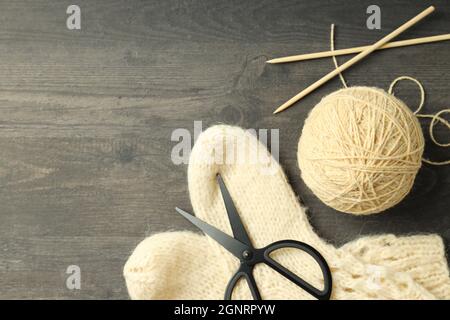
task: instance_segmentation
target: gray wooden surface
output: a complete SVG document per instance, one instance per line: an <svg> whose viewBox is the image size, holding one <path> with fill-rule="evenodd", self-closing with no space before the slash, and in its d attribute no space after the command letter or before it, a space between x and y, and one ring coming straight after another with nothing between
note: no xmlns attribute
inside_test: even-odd
<svg viewBox="0 0 450 320"><path fill-rule="evenodd" d="M82 9L82 31L68 31L65 25L67 7L73 1L15 0L0 3L0 298L85 298L120 299L128 297L121 269L135 245L147 235L171 229L194 229L173 211L175 205L190 209L186 178L186 166L175 166L170 159L172 131L178 127L193 130L193 120L202 120L204 127L220 122L239 125L246 128L280 128L280 160L294 188L310 208L310 220L322 237L338 245L361 235L388 232L399 234L435 232L450 240L450 168L423 165L412 192L401 204L382 215L355 217L336 212L320 203L301 181L296 163L296 148L300 130L307 113L322 96L339 88L340 84L336 78L286 112L273 116L273 108L332 69L330 59L275 66L264 64L266 58L328 49L330 23L337 24L337 48L370 44L425 8L429 2L377 0L382 12L382 30L366 29L366 9L373 1L184 1L180 0L158 1L75 1ZM386 87L398 75L409 75L421 79L427 91L426 111L433 112L449 106L450 46L449 42L377 52L344 74L350 84ZM438 12L403 34L400 39L450 32L450 0L434 0ZM82 272L82 290L69 291L65 285L66 267L79 264ZM418 101L417 89L412 85L402 83L399 95L413 107ZM426 156L435 159L449 158L449 151L427 145ZM448 141L449 133L440 128L437 137Z"/></svg>

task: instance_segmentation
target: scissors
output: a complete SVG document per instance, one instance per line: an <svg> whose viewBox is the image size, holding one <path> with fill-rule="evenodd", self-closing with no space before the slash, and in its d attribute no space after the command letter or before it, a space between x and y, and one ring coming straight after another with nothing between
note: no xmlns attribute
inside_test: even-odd
<svg viewBox="0 0 450 320"><path fill-rule="evenodd" d="M257 300L261 300L261 296L253 274L253 270L256 265L262 263L267 265L286 278L319 300L327 300L331 297L332 280L331 273L326 261L322 255L315 249L306 243L294 240L283 240L272 243L265 247L261 248L254 248L230 196L221 176L218 173L217 178L234 237L234 238L207 223L184 211L176 207L176 211L209 236L240 260L240 266L228 283L225 293L225 300L231 300L234 289L236 285L241 278L245 278L250 289L253 299ZM282 248L295 248L303 251L310 255L317 262L321 269L324 281L324 289L320 290L316 288L284 267L269 256L272 252Z"/></svg>

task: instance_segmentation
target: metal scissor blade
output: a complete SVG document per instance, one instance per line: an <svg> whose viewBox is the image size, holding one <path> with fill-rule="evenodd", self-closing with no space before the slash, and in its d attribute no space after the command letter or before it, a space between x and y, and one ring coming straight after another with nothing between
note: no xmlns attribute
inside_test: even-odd
<svg viewBox="0 0 450 320"><path fill-rule="evenodd" d="M235 238L236 239L250 247L252 247L251 241L246 231L244 226L231 197L228 191L220 174L217 175L217 180L219 184L222 196L226 209L229 219L230 224Z"/></svg>
<svg viewBox="0 0 450 320"><path fill-rule="evenodd" d="M216 241L231 253L239 259L242 259L243 252L250 249L249 247L225 233L201 220L192 215L177 207L174 209L197 227Z"/></svg>

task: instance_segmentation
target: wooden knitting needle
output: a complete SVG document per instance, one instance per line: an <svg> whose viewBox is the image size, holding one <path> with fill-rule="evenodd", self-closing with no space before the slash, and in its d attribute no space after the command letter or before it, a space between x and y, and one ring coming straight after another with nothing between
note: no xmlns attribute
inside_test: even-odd
<svg viewBox="0 0 450 320"><path fill-rule="evenodd" d="M274 111L274 114L278 113L286 109L325 83L364 58L377 49L385 44L421 20L433 12L436 9L432 6L431 6L389 34L360 53L314 83L287 101Z"/></svg>
<svg viewBox="0 0 450 320"><path fill-rule="evenodd" d="M266 63L274 64L308 60L328 57L335 56L346 55L360 52L365 50L371 46L358 46L360 47L355 47L343 49L332 51L327 51L305 54L282 57L273 59L266 61ZM380 47L376 49L378 50L399 47L409 46L428 43L450 40L450 34L442 34L444 35L431 36L411 39L398 41L390 42Z"/></svg>

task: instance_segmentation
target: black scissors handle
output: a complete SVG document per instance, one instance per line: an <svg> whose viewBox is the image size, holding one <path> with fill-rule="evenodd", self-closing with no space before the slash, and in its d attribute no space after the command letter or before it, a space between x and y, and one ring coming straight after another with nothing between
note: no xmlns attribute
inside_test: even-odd
<svg viewBox="0 0 450 320"><path fill-rule="evenodd" d="M252 294L254 300L260 300L261 296L253 275L253 269L256 264L263 263L267 265L280 274L307 292L318 300L329 300L331 295L332 285L332 279L331 272L324 258L316 249L305 243L293 240L282 240L273 243L261 249L254 249L254 258L247 262L242 261L240 267L228 284L225 295L225 300L231 300L232 294L237 283L241 278L245 278ZM270 257L270 255L273 251L284 248L293 248L301 250L305 252L313 258L318 264L321 270L324 282L324 287L321 291L293 273Z"/></svg>
<svg viewBox="0 0 450 320"><path fill-rule="evenodd" d="M241 264L238 270L231 279L228 284L225 293L224 300L232 300L232 295L235 287L240 279L245 279L250 290L254 300L262 300L259 290L253 275L253 270L254 266L250 266L246 264Z"/></svg>
<svg viewBox="0 0 450 320"><path fill-rule="evenodd" d="M319 300L329 300L331 295L332 285L332 278L330 269L324 257L313 247L303 242L292 240L282 240L273 243L263 249L264 253L265 263L273 269L288 279ZM303 251L310 255L318 264L321 270L324 282L324 287L321 291L310 284L290 271L270 257L270 253L281 248L295 248Z"/></svg>

